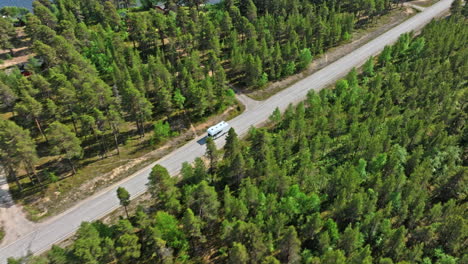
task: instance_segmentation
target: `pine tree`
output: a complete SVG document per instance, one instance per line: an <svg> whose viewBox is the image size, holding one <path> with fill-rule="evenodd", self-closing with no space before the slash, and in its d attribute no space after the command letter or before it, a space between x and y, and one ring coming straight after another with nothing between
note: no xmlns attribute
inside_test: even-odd
<svg viewBox="0 0 468 264"><path fill-rule="evenodd" d="M101 244L102 240L96 227L92 224L87 222L83 222L77 232L77 238L73 244L72 251L74 257L79 261L86 263L99 263L99 259L102 255L102 251Z"/></svg>
<svg viewBox="0 0 468 264"><path fill-rule="evenodd" d="M286 231L282 239L281 239L279 247L280 253L279 252L280 260L284 263L300 263L301 258L300 256L301 242L298 237L297 234L296 230L294 226L290 226Z"/></svg>
<svg viewBox="0 0 468 264"><path fill-rule="evenodd" d="M257 18L257 8L252 0L247 0L246 7L246 17L253 23Z"/></svg>
<svg viewBox="0 0 468 264"><path fill-rule="evenodd" d="M246 170L245 165L246 165L244 157L242 153L238 153L234 158L230 164L228 168L228 173L227 173L229 181L228 183L235 186L239 186L240 185L242 180L245 176Z"/></svg>
<svg viewBox="0 0 468 264"><path fill-rule="evenodd" d="M217 194L214 187L208 185L207 181L201 181L190 193L186 194L186 202L188 207L192 209L192 211L204 221L215 221L218 216L218 209L220 204L217 198Z"/></svg>
<svg viewBox="0 0 468 264"><path fill-rule="evenodd" d="M163 204L168 211L176 213L180 210L180 203L179 201L180 193L178 189L175 185L175 178L171 177L166 169L160 165L155 165L150 173L148 185L148 190L153 198L154 199L158 199L158 202Z"/></svg>
<svg viewBox="0 0 468 264"><path fill-rule="evenodd" d="M107 115L107 120L112 130L112 132L114 139L114 143L117 150L117 154L120 156L119 142L120 126L123 122L122 118L119 112L114 108L116 107L111 107L108 112Z"/></svg>
<svg viewBox="0 0 468 264"><path fill-rule="evenodd" d="M0 81L0 108L7 110L11 110L12 107L15 103L18 98L18 97L14 91L7 85Z"/></svg>
<svg viewBox="0 0 468 264"><path fill-rule="evenodd" d="M140 257L141 253L141 245L139 242L138 236L134 233L134 228L129 220L120 220L117 225L116 228L118 235L115 245L115 249L119 260L127 263L131 261Z"/></svg>
<svg viewBox="0 0 468 264"><path fill-rule="evenodd" d="M232 247L229 252L229 259L228 263L235 264L247 264L249 260L249 256L247 250L243 244L234 242L233 246Z"/></svg>
<svg viewBox="0 0 468 264"><path fill-rule="evenodd" d="M13 122L8 120L0 120L0 160L7 174L16 181L19 189L22 189L17 173L17 170L22 167L30 174L35 174L35 163L37 162L38 158L36 151L36 146L28 131L20 127ZM36 176L37 179L40 183L40 179Z"/></svg>
<svg viewBox="0 0 468 264"><path fill-rule="evenodd" d="M366 62L363 67L363 71L366 76L373 76L374 74L374 58L371 56Z"/></svg>
<svg viewBox="0 0 468 264"><path fill-rule="evenodd" d="M39 118L42 113L43 109L42 105L36 100L28 94L24 94L21 96L22 100L22 101L16 104L14 108L14 109L18 114L18 115L22 116L28 120L33 121L36 125L40 133L44 138L47 142L47 138L43 131Z"/></svg>
<svg viewBox="0 0 468 264"><path fill-rule="evenodd" d="M49 127L46 131L49 139L49 142L52 148L51 152L56 155L62 155L70 164L73 174L76 174L76 172L74 160L81 158L83 154L83 150L80 145L81 143L77 136L73 133L69 127L55 120Z"/></svg>
<svg viewBox="0 0 468 264"><path fill-rule="evenodd" d="M214 141L211 137L208 137L206 141L206 154L205 154L208 158L210 162L210 166L209 170L211 174L215 174L216 173L218 157L218 151L216 147L216 145Z"/></svg>
<svg viewBox="0 0 468 264"><path fill-rule="evenodd" d="M278 124L281 120L281 113L278 107L277 106L269 118L269 120L275 124Z"/></svg>
<svg viewBox="0 0 468 264"><path fill-rule="evenodd" d="M124 106L126 111L131 115L132 121L136 121L137 130L141 137L143 137L145 133L145 122L150 118L152 114L152 110L153 106L151 104L141 93L141 92L134 88L133 84L129 80L126 83L126 88L123 92L122 97L123 95Z"/></svg>
<svg viewBox="0 0 468 264"><path fill-rule="evenodd" d="M226 143L224 147L224 155L223 159L229 162L233 161L237 154L240 152L241 148L239 140L237 134L233 128L230 128L230 129L226 138Z"/></svg>
<svg viewBox="0 0 468 264"><path fill-rule="evenodd" d="M12 56L13 54L13 43L14 39L16 36L16 32L14 28L12 23L6 18L0 17L0 49L9 49Z"/></svg>
<svg viewBox="0 0 468 264"><path fill-rule="evenodd" d="M362 239L358 228L353 228L349 225L345 230L343 234L340 238L339 247L344 250L344 251L348 256L352 254L355 250L360 248Z"/></svg>
<svg viewBox="0 0 468 264"><path fill-rule="evenodd" d="M310 49L306 48L302 50L299 56L299 58L298 69L301 70L306 69L312 61L313 57L311 52Z"/></svg>
<svg viewBox="0 0 468 264"><path fill-rule="evenodd" d="M34 15L38 17L43 25L47 26L52 29L55 29L58 21L56 17L48 7L44 6L42 2L40 1L35 1L33 4L33 9Z"/></svg>
<svg viewBox="0 0 468 264"><path fill-rule="evenodd" d="M379 56L378 61L381 65L385 66L391 61L392 57L392 50L391 46L385 46L384 49Z"/></svg>
<svg viewBox="0 0 468 264"><path fill-rule="evenodd" d="M122 187L119 187L117 190L117 196L120 202L121 206L124 206L125 212L128 219L129 217L127 207L130 203L130 195L126 189Z"/></svg>
<svg viewBox="0 0 468 264"><path fill-rule="evenodd" d="M263 73L262 66L260 59L258 56L253 56L249 54L246 59L245 64L245 72L246 76L245 79L246 85L251 86L256 86L259 84L259 80L260 80Z"/></svg>
<svg viewBox="0 0 468 264"><path fill-rule="evenodd" d="M203 225L201 221L198 217L194 215L193 211L189 208L185 211L185 212L183 217L181 221L186 235L189 237L192 250L196 253L198 248L199 248L198 244L201 243L205 243L206 241L205 235L203 235L202 230Z"/></svg>

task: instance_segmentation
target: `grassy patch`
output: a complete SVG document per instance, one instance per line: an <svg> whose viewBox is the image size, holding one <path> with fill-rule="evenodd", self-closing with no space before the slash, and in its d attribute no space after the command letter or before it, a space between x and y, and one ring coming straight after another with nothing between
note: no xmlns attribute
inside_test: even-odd
<svg viewBox="0 0 468 264"><path fill-rule="evenodd" d="M431 6L436 3L440 1L441 0L421 0L419 1L415 1L411 2L412 4L417 5L423 7L427 7Z"/></svg>
<svg viewBox="0 0 468 264"><path fill-rule="evenodd" d="M1 242L5 236L5 232L3 226L0 226L0 244Z"/></svg>

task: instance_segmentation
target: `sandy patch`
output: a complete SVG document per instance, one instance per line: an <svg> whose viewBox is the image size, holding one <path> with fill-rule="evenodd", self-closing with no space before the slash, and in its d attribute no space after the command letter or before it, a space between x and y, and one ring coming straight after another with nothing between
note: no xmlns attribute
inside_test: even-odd
<svg viewBox="0 0 468 264"><path fill-rule="evenodd" d="M3 169L0 168L0 224L4 227L5 235L4 239L0 242L0 246L9 244L15 241L20 237L34 230L37 224L29 221L26 217L20 205L16 205L13 200L9 192L9 188Z"/></svg>

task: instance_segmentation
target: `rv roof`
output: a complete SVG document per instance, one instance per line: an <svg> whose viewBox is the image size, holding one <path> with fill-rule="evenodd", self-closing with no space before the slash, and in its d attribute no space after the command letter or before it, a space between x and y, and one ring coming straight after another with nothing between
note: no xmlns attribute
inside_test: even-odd
<svg viewBox="0 0 468 264"><path fill-rule="evenodd" d="M223 121L219 123L209 128L208 127L208 132L211 133L221 130L228 125L227 124L225 121Z"/></svg>

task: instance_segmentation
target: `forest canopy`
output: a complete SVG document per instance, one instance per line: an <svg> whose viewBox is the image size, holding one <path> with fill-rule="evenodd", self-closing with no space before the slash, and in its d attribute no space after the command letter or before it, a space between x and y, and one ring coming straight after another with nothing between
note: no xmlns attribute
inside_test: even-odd
<svg viewBox="0 0 468 264"><path fill-rule="evenodd" d="M143 1L143 7L132 7L137 2L130 0L39 0L33 2L33 14L26 14L24 10L5 8L1 11L20 18L26 24L24 30L35 55L20 71L0 72L0 110L6 118L2 122L13 122L19 127L10 131L27 130L26 141L30 143L27 149L13 146L1 149L2 153L12 152L17 156L30 156L28 161L0 157L2 163L8 168L9 180L17 182L14 192L20 195L22 190L37 190L57 179L75 174L82 164L120 154L120 148L130 139L139 137L145 144L159 145L171 136L190 129L193 122L221 113L236 104L232 87L240 89L258 89L273 81L281 79L305 69L315 57L330 48L350 39L356 28L362 28L379 16L386 14L398 3L390 0L338 1L274 0L225 1L216 5L204 5L205 1L165 1L165 11L155 7L155 1ZM0 48L13 50L16 33L11 21L0 17L1 36ZM151 140L143 140L153 126L156 133ZM67 147L61 149L60 142L70 143ZM164 134L158 134L164 124Z"/></svg>
<svg viewBox="0 0 468 264"><path fill-rule="evenodd" d="M153 205L150 209L140 208L128 218L123 218L113 225L106 225L100 222L82 224L72 245L66 248L54 246L47 256L30 259L30 263L212 263L377 263L382 264L403 263L466 263L467 224L466 152L467 130L465 123L467 119L468 30L466 18L457 16L432 22L416 37L406 34L376 58L370 58L360 74L354 69L332 89L325 89L318 93L310 92L307 99L298 105L289 107L282 115L275 111L269 127L251 130L245 140L239 139L233 129L229 132L223 152L208 144L206 159L197 159L194 164L184 163L180 180L170 177L166 169L158 165L153 168L148 185Z"/></svg>

